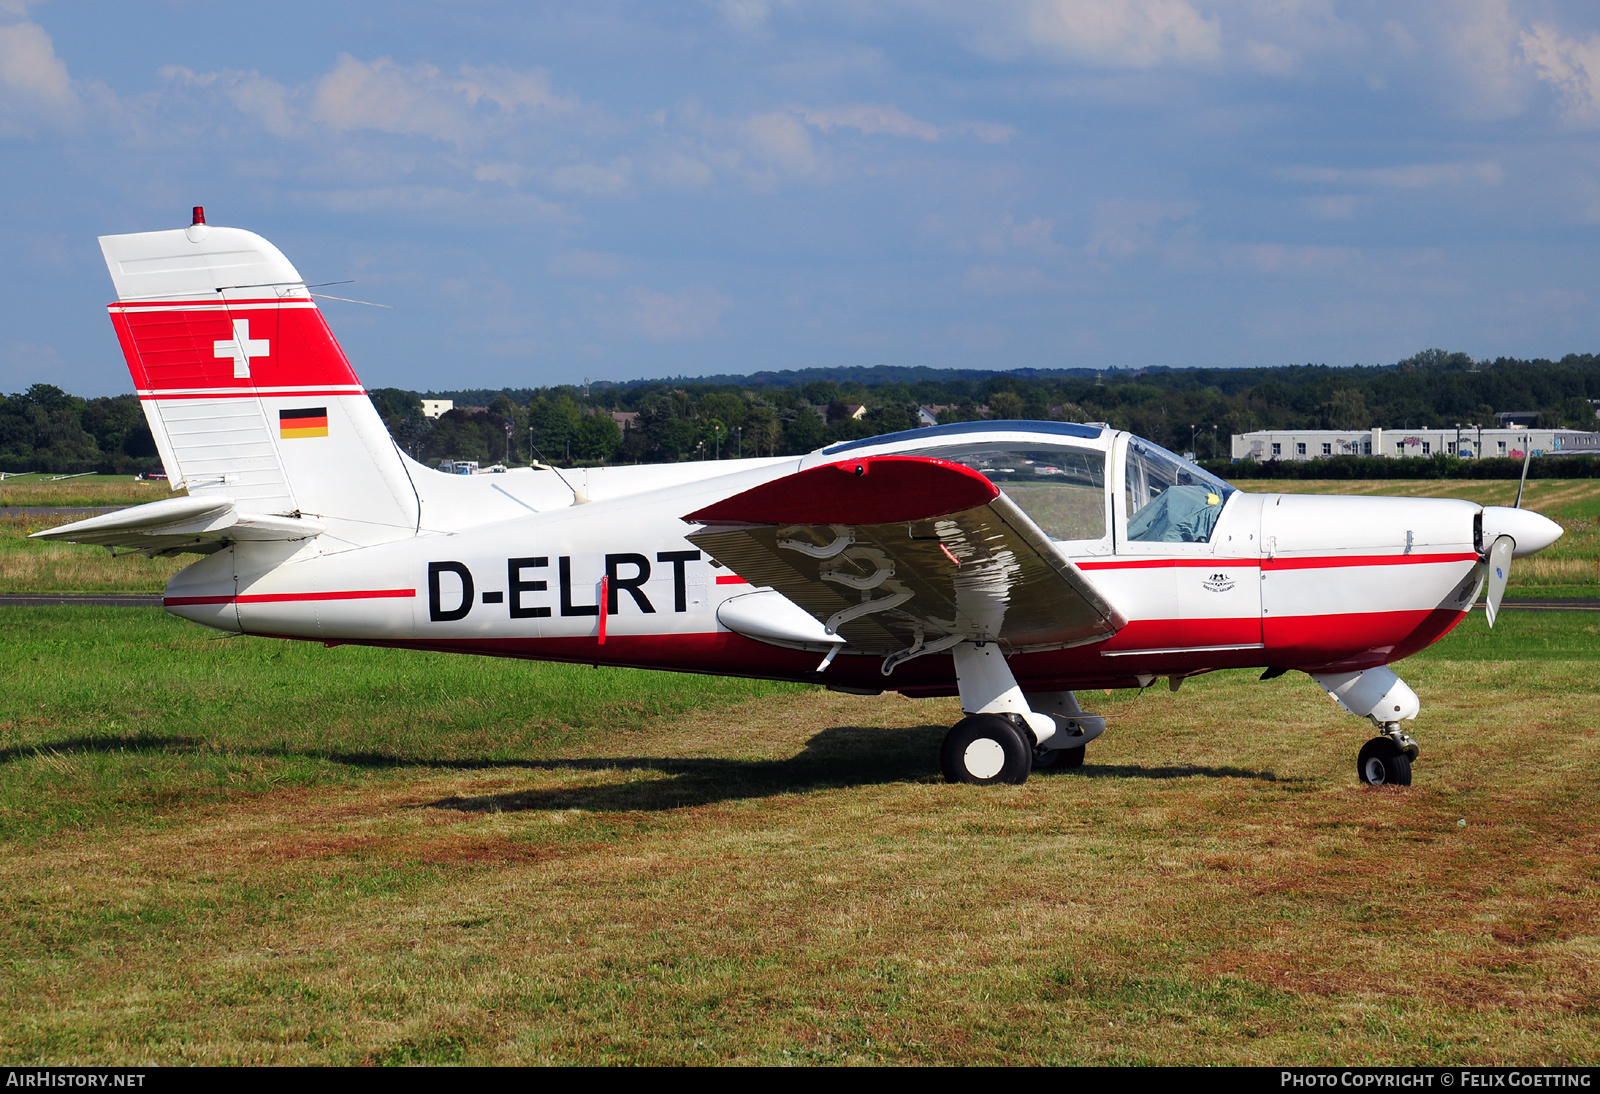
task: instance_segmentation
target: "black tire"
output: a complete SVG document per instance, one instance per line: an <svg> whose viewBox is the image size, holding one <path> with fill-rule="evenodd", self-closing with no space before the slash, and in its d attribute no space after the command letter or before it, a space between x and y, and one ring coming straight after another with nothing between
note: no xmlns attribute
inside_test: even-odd
<svg viewBox="0 0 1600 1094"><path fill-rule="evenodd" d="M1370 786L1388 785L1401 786L1411 786L1411 763L1409 757L1388 737L1378 737L1367 742L1360 751L1357 762L1358 778L1364 784Z"/></svg>
<svg viewBox="0 0 1600 1094"><path fill-rule="evenodd" d="M992 715L970 715L955 725L946 735L941 750L941 766L946 781L980 785L1003 783L1016 785L1025 782L1032 767L1033 749L1007 717Z"/></svg>
<svg viewBox="0 0 1600 1094"><path fill-rule="evenodd" d="M1084 762L1086 747L1081 745L1075 748L1057 749L1038 747L1033 750L1033 760L1032 765L1034 770L1058 770L1081 767Z"/></svg>

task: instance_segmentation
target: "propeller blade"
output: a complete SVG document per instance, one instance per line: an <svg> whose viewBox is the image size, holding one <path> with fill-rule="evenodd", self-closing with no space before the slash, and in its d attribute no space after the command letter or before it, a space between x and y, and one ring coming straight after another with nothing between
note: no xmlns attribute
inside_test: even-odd
<svg viewBox="0 0 1600 1094"><path fill-rule="evenodd" d="M1520 509L1520 504L1522 499L1531 462L1531 437L1525 437L1523 442L1524 446L1524 463L1513 509Z"/></svg>
<svg viewBox="0 0 1600 1094"><path fill-rule="evenodd" d="M1489 568L1487 583L1486 616L1490 628L1494 625L1507 584L1515 541L1509 536L1503 535L1496 538L1489 551L1487 563Z"/></svg>

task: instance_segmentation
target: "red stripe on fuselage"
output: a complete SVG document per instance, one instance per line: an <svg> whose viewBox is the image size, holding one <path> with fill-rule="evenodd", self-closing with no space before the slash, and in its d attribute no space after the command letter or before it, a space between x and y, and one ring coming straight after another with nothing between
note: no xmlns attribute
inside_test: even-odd
<svg viewBox="0 0 1600 1094"><path fill-rule="evenodd" d="M1435 564L1477 560L1478 556L1472 552L1456 553L1371 555L1329 555L1251 559L1212 557L1193 557L1077 562L1078 569L1086 571L1099 570L1144 569L1175 567L1204 569L1239 567L1275 570L1402 565Z"/></svg>

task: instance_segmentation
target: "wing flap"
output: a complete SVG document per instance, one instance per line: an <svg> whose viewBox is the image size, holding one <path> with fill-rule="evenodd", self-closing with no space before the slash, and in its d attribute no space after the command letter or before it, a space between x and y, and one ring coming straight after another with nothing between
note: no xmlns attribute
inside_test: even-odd
<svg viewBox="0 0 1600 1094"><path fill-rule="evenodd" d="M853 652L893 655L945 639L1001 642L1014 650L1057 648L1105 639L1127 623L1124 618L1018 506L975 471L941 461L904 457L880 457L809 469L721 502L684 518L706 525L687 538L751 583L775 589L844 640ZM798 489L789 481L813 476ZM889 488L873 489L876 476Z"/></svg>

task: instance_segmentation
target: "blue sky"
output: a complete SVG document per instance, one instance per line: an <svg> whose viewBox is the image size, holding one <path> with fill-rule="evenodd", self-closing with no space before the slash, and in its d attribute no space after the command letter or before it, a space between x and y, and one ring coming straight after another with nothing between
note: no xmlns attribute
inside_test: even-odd
<svg viewBox="0 0 1600 1094"><path fill-rule="evenodd" d="M46 380L85 395L131 390L103 306L112 295L95 236L185 225L189 206L274 240L310 281L356 281L332 292L393 305L390 311L326 301L328 319L368 385L444 389L839 365L887 364L993 368L1386 363L1436 344L1478 355L1549 356L1600 349L1600 5L1509 0L1338 3L1291 0L1021 0L993 3L737 0L669 5L42 3L0 0L0 391Z"/></svg>

